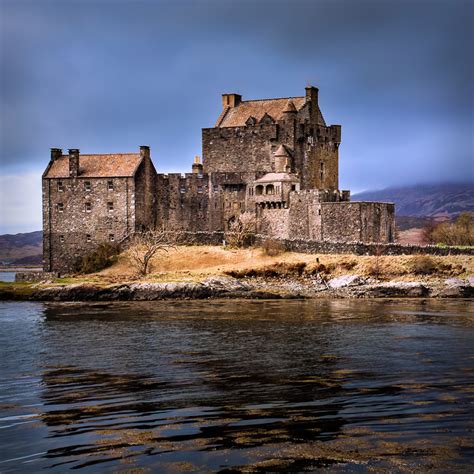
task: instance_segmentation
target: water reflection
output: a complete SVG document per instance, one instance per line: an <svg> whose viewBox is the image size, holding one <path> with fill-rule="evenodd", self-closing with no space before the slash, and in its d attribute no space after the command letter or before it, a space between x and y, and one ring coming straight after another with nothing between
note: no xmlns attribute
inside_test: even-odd
<svg viewBox="0 0 474 474"><path fill-rule="evenodd" d="M27 309L16 306L0 312L1 321L8 324L2 375L9 379L1 385L7 416L0 423L0 442L6 441L4 453L0 457L0 472L27 470L79 468L95 472L114 472L137 466L159 472L260 472L297 471L328 467L333 471L362 468L397 470L428 468L446 469L465 468L473 458L473 448L468 436L473 427L470 418L474 382L472 336L473 315L469 301L443 302L342 301L234 302L161 302L137 304L48 305ZM26 326L30 345L20 346L24 339L16 333ZM20 396L11 396L16 383Z"/></svg>

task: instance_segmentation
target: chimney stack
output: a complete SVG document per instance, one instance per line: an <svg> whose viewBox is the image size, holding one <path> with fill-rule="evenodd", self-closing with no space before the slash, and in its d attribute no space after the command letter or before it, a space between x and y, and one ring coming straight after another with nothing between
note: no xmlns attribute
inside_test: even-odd
<svg viewBox="0 0 474 474"><path fill-rule="evenodd" d="M62 155L62 149L58 148L52 148L50 149L51 155L51 161L53 161L61 157Z"/></svg>
<svg viewBox="0 0 474 474"><path fill-rule="evenodd" d="M233 93L231 94L223 94L222 96L222 100L223 108L230 107L232 108L238 106L242 100L242 96L238 94Z"/></svg>
<svg viewBox="0 0 474 474"><path fill-rule="evenodd" d="M77 177L79 173L79 149L70 149L68 150L69 156L69 176L73 178Z"/></svg>
<svg viewBox="0 0 474 474"><path fill-rule="evenodd" d="M140 146L140 157L143 158L150 158L150 147L148 146Z"/></svg>
<svg viewBox="0 0 474 474"><path fill-rule="evenodd" d="M316 87L312 86L308 86L305 88L306 92L306 103L311 101L313 105L313 106L318 105L318 95L319 89Z"/></svg>
<svg viewBox="0 0 474 474"><path fill-rule="evenodd" d="M201 163L200 158L199 156L195 156L193 165L192 166L192 173L195 174L202 174L203 172L203 166Z"/></svg>

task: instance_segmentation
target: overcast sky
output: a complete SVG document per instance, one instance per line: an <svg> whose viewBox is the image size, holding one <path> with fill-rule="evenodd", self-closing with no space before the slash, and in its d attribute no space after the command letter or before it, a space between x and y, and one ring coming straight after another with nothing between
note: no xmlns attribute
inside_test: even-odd
<svg viewBox="0 0 474 474"><path fill-rule="evenodd" d="M310 83L320 88L320 105L327 123L343 125L340 152L340 187L358 191L419 182L473 180L473 2L469 0L231 0L0 0L1 57L0 232L20 232L41 229L40 176L49 159L49 147L80 148L83 153L131 152L146 143L151 146L153 160L159 172L188 172L194 155L201 154L201 128L213 126L220 111L222 92L238 92L246 99L304 95L304 87Z"/></svg>

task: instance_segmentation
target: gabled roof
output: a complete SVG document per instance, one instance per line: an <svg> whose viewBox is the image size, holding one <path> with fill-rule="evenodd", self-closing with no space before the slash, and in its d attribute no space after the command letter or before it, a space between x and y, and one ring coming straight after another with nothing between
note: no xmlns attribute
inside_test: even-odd
<svg viewBox="0 0 474 474"><path fill-rule="evenodd" d="M251 116L255 117L258 123L261 121L265 114L270 115L274 120L278 120L282 118L283 112L286 108L288 103L289 98L280 98L276 99L254 100L240 102L236 107L234 107L225 109L219 118L216 124L216 127L232 127L245 126L247 119ZM305 102L305 97L296 97L291 99L298 110L304 106Z"/></svg>
<svg viewBox="0 0 474 474"><path fill-rule="evenodd" d="M259 179L255 181L255 183L259 183L280 182L299 182L299 179L294 174L290 173L268 173Z"/></svg>
<svg viewBox="0 0 474 474"><path fill-rule="evenodd" d="M283 98L256 100L242 101L235 107L226 107L220 115L216 123L215 127L244 127L249 117L254 117L259 123L266 114L277 121L283 118L285 112L289 112L298 111L302 109L306 102L305 97L293 97L289 98ZM325 125L324 118L319 110L319 119L320 123Z"/></svg>
<svg viewBox="0 0 474 474"><path fill-rule="evenodd" d="M79 157L79 173L78 177L84 178L107 177L133 177L142 160L142 158L139 153L125 153L123 154L101 154L85 155L81 154ZM63 155L52 162L44 177L45 178L69 178L69 155Z"/></svg>

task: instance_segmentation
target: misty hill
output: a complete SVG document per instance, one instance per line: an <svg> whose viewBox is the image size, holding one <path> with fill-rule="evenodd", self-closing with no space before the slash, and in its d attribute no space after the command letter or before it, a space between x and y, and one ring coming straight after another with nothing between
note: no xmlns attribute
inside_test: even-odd
<svg viewBox="0 0 474 474"><path fill-rule="evenodd" d="M41 263L42 247L42 231L35 231L35 232L15 234L10 234L0 235L0 262L5 263L31 265Z"/></svg>
<svg viewBox="0 0 474 474"><path fill-rule="evenodd" d="M442 184L431 184L415 185L400 187L392 187L377 191L367 191L353 195L351 199L355 201L375 201L394 202L396 206L396 212L397 216L409 216L443 218L452 218L465 211L474 212L474 185L466 183L457 184L447 183Z"/></svg>

